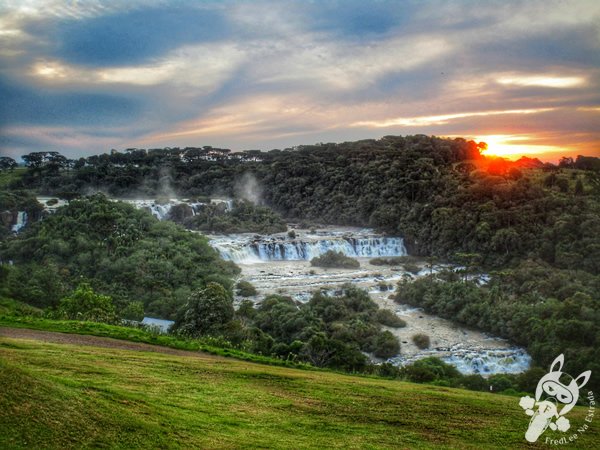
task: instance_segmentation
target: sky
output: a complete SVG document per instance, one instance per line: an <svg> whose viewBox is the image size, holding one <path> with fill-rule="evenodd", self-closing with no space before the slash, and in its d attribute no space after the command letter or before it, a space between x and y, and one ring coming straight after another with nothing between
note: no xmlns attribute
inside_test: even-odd
<svg viewBox="0 0 600 450"><path fill-rule="evenodd" d="M522 155L549 160L578 155L600 156L600 0L540 1L381 1L345 0L285 1L104 1L0 0L0 155L16 157L34 151L58 151L70 158L106 152L112 149L211 146L235 150L287 148L296 145L378 138L388 135L421 134L468 138L489 143L489 152L514 159Z"/></svg>

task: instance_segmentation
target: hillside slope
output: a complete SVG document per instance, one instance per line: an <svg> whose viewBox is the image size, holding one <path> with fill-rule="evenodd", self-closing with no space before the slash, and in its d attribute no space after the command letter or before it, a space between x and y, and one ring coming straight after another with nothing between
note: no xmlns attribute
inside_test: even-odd
<svg viewBox="0 0 600 450"><path fill-rule="evenodd" d="M39 342L32 340L0 337L0 448L78 448L85 447L136 448L493 448L525 448L524 433L528 421L518 404L518 398L315 371L309 371L267 366L201 354L185 355ZM593 426L570 448L591 448L600 436ZM578 408L569 415L573 423L583 423L586 409ZM547 446L541 442L532 448Z"/></svg>

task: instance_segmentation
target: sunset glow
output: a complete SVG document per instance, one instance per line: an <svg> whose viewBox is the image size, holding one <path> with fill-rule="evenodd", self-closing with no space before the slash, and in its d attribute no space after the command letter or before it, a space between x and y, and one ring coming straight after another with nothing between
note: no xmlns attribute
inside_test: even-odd
<svg viewBox="0 0 600 450"><path fill-rule="evenodd" d="M589 0L534 2L503 1L503 8L488 2L379 2L344 1L294 2L267 0L259 2L149 2L28 0L0 4L0 153L15 157L41 149L58 151L70 158L132 147L180 147L209 145L233 150L287 148L305 144L379 138L386 135L478 136L490 144L486 154L514 158L532 154L544 160L556 160L563 154L600 155L600 68L594 55L600 53L596 30L600 19L600 2Z"/></svg>
<svg viewBox="0 0 600 450"><path fill-rule="evenodd" d="M531 136L507 135L482 135L475 138L476 141L480 142L482 141L488 143L488 148L481 153L487 156L496 156L514 160L518 159L523 156L534 157L555 155L565 153L569 150L558 146L537 144L531 142L535 142Z"/></svg>

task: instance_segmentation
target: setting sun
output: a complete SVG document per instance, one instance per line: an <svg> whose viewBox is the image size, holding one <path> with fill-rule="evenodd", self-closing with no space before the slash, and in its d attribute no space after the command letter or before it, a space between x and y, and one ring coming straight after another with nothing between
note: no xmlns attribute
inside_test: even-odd
<svg viewBox="0 0 600 450"><path fill-rule="evenodd" d="M523 156L533 156L546 155L555 153L564 152L565 149L557 146L530 143L536 139L532 137L524 135L480 135L474 139L479 142L484 142L488 145L487 149L483 150L482 154L488 156L496 156L505 158L515 160Z"/></svg>

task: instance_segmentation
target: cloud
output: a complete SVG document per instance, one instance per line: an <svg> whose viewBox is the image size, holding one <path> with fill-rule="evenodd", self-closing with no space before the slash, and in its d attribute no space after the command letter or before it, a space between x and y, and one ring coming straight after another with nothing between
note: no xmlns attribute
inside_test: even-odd
<svg viewBox="0 0 600 450"><path fill-rule="evenodd" d="M0 141L2 152L47 145L61 147L66 151L90 154L121 145L138 146L213 145L236 149L289 146L304 143L378 137L383 133L465 134L471 136L550 136L556 141L536 144L598 151L597 109L600 104L600 45L597 24L600 19L600 4L594 1L468 2L379 1L375 2L323 0L318 2L274 1L241 2L148 0L141 3L114 0L75 2L25 0L0 7L0 128L10 130L10 142ZM531 139L510 144L532 143Z"/></svg>
<svg viewBox="0 0 600 450"><path fill-rule="evenodd" d="M0 124L4 125L18 123L74 125L97 125L100 121L104 126L120 123L125 119L134 120L140 114L141 105L137 100L118 95L82 92L72 91L74 92L58 93L14 84L0 78L0 96L3 100L0 109Z"/></svg>
<svg viewBox="0 0 600 450"><path fill-rule="evenodd" d="M146 62L181 46L194 43L219 41L227 34L227 22L218 10L180 4L133 9L125 11L118 11L84 20L63 19L46 28L37 24L37 28L45 31L48 39L56 40L57 44L52 52L55 57L76 64L88 65L92 67L105 66L121 66Z"/></svg>
<svg viewBox="0 0 600 450"><path fill-rule="evenodd" d="M533 114L552 111L552 108L542 108L538 109L506 110L489 111L468 112L431 116L409 117L404 117L389 119L382 121L362 121L351 124L351 126L360 127L371 127L378 128L399 127L397 126L407 127L424 126L445 124L452 120L483 116L512 115Z"/></svg>
<svg viewBox="0 0 600 450"><path fill-rule="evenodd" d="M213 88L233 70L241 59L242 55L235 47L229 44L217 44L209 46L193 46L183 47L171 52L161 59L149 65L96 68L68 64L58 60L37 60L30 68L29 75L43 82L61 85L85 85L91 88L98 85L109 84L124 84L144 86L151 86L159 84L188 85L197 88Z"/></svg>
<svg viewBox="0 0 600 450"><path fill-rule="evenodd" d="M507 74L499 77L496 81L501 84L505 85L528 86L536 86L554 88L569 88L581 86L585 84L586 80L584 77L578 76L559 76L548 74L527 75L521 74Z"/></svg>

